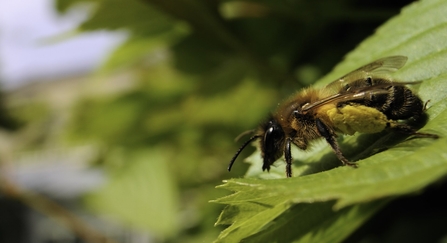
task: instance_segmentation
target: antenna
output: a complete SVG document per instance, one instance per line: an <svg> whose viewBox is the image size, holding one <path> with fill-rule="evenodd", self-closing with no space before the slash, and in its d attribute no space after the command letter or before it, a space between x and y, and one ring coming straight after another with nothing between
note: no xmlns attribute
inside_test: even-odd
<svg viewBox="0 0 447 243"><path fill-rule="evenodd" d="M228 171L231 171L231 169L235 161L238 156L246 146L254 140L261 137L260 135L255 135L253 136L240 147L231 160L229 165L228 167Z"/></svg>

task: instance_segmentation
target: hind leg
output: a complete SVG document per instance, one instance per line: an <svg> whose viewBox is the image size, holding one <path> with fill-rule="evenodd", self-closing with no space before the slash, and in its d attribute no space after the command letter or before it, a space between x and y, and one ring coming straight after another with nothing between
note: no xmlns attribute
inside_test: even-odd
<svg viewBox="0 0 447 243"><path fill-rule="evenodd" d="M435 134L429 133L425 133L419 132L413 127L407 124L403 123L391 122L390 124L389 122L389 127L393 130L403 134L410 135L421 138L439 138L439 136Z"/></svg>

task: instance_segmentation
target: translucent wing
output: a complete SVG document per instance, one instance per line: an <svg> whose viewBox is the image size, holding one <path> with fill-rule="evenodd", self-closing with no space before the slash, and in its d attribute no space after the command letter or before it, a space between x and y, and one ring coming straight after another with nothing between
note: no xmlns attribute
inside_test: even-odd
<svg viewBox="0 0 447 243"><path fill-rule="evenodd" d="M408 58L404 56L390 56L375 61L359 68L336 80L326 86L322 92L328 95L327 96L313 103L305 104L302 108L302 112L307 112L313 109L329 103L334 103L345 102L368 98L374 95L384 94L388 93L387 87L392 86L397 86L418 83L416 82L392 82L392 81L367 85L366 82L368 78L382 77L394 72L404 66Z"/></svg>
<svg viewBox="0 0 447 243"><path fill-rule="evenodd" d="M402 86L411 84L412 85L421 83L423 81L415 81L411 82L393 82L383 83L375 85L363 87L332 95L325 98L317 101L313 103L302 105L302 112L305 113L311 110L326 104L331 103L335 103L346 102L364 99L371 99L372 96L377 95L385 94L389 94L388 87L393 86Z"/></svg>
<svg viewBox="0 0 447 243"><path fill-rule="evenodd" d="M405 65L407 58L406 56L390 56L388 57L382 58L370 63L363 66L349 73L327 85L324 89L326 89L329 93L333 93L338 92L344 89L350 84L359 80L364 79L368 77L379 76L385 76L394 72L395 72Z"/></svg>

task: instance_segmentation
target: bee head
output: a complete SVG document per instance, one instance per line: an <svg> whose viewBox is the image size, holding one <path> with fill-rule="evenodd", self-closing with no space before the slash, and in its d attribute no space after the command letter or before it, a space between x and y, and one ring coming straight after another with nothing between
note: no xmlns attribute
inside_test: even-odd
<svg viewBox="0 0 447 243"><path fill-rule="evenodd" d="M279 124L275 119L271 118L264 124L260 126L259 132L254 135L242 145L239 149L235 154L229 164L228 169L230 171L235 161L238 156L246 146L256 139L260 139L260 143L262 152L263 161L263 165L262 169L269 171L270 167L276 160L282 156L283 152L284 145L285 139L285 135L282 128Z"/></svg>
<svg viewBox="0 0 447 243"><path fill-rule="evenodd" d="M263 165L262 169L269 171L270 167L276 160L282 156L283 152L284 145L285 139L285 135L283 130L279 123L274 119L270 119L264 126L264 133L261 139L261 145L263 160Z"/></svg>

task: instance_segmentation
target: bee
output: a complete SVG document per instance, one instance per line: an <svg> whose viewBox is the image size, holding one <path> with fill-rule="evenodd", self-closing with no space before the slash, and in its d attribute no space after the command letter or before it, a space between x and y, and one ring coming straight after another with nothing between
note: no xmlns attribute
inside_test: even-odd
<svg viewBox="0 0 447 243"><path fill-rule="evenodd" d="M401 121L417 120L423 116L427 105L411 90L406 85L420 83L420 81L412 82L396 82L389 75L404 66L407 60L406 56L389 56L375 61L359 68L332 82L323 88L319 89L311 87L302 90L293 95L279 106L269 117L239 149L231 160L228 168L229 172L237 157L246 146L253 141L259 139L263 164L262 169L269 171L270 166L283 155L286 163L286 177L292 177L292 163L291 146L292 144L305 151L311 142L317 139L324 138L343 165L355 167L357 165L344 157L336 138L338 134L352 135L357 132L362 133L377 133L387 129L393 130L405 134L420 137L439 138L436 134L423 133L417 132L416 128Z"/></svg>

